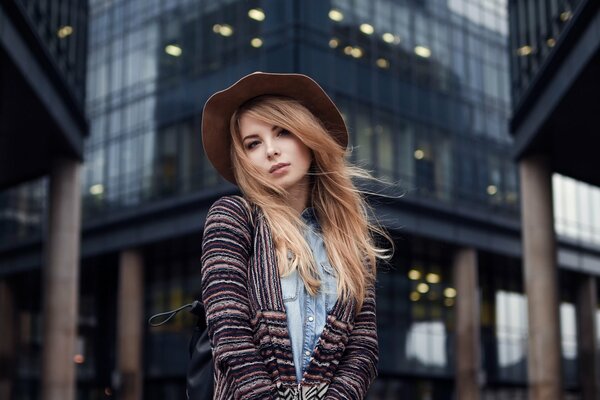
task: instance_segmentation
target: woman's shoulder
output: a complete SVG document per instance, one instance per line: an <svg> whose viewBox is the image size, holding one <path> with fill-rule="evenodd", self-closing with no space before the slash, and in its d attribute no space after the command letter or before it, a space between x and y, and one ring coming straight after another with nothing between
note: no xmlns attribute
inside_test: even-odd
<svg viewBox="0 0 600 400"><path fill-rule="evenodd" d="M249 221L251 217L251 206L249 201L243 197L238 195L229 195L225 196L222 196L213 203L209 210L209 215L215 213L228 215L233 217L236 216L241 219Z"/></svg>

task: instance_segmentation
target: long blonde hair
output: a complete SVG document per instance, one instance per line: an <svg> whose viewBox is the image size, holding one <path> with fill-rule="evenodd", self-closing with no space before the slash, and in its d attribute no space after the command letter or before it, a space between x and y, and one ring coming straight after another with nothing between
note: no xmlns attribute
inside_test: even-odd
<svg viewBox="0 0 600 400"><path fill-rule="evenodd" d="M261 96L246 103L233 114L230 123L232 138L231 155L235 177L240 188L248 200L260 207L272 233L280 275L284 276L295 270L300 274L309 293L316 294L320 287L319 274L311 251L301 232L307 227L300 216L288 204L286 190L272 183L249 161L242 143L239 122L242 115L247 115L260 121L283 128L295 135L312 151L313 163L309 172L311 178L310 201L319 222L329 260L338 277L337 292L344 302L354 298L360 311L368 286L374 284L376 277L376 259L390 259L391 252L376 246L373 234L383 235L393 245L387 234L376 224L369 221L368 214L369 208L362 194L351 181L353 177L371 177L366 171L348 164L346 150L333 138L320 121L305 107L294 99L276 96Z"/></svg>

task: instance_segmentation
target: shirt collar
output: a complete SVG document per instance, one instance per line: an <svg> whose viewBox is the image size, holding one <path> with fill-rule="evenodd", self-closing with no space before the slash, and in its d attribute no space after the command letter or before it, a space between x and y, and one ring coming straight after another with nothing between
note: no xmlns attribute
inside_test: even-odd
<svg viewBox="0 0 600 400"><path fill-rule="evenodd" d="M312 207L307 207L302 211L301 216L303 220L307 225L318 229L320 226L317 218L315 209Z"/></svg>

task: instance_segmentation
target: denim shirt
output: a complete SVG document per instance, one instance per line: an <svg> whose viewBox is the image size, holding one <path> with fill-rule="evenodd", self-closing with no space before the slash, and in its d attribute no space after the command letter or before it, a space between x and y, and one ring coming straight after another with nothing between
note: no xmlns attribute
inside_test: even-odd
<svg viewBox="0 0 600 400"><path fill-rule="evenodd" d="M304 372L311 358L314 349L325 325L328 312L332 309L337 299L337 277L335 271L331 266L328 259L323 239L320 231L320 227L313 208L306 208L301 215L308 227L303 234L313 254L321 280L321 288L315 296L309 294L300 275L295 271L281 279L282 293L287 316L287 321L292 347L297 383L300 383Z"/></svg>

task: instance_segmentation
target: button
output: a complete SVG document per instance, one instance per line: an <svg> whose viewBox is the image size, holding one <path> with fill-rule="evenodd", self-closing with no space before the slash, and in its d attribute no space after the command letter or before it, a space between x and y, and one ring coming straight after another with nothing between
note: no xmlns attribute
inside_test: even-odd
<svg viewBox="0 0 600 400"><path fill-rule="evenodd" d="M313 316L309 316L308 319L309 322L313 322L314 321L314 317Z"/></svg>
<svg viewBox="0 0 600 400"><path fill-rule="evenodd" d="M312 355L311 354L311 352L307 350L306 352L305 350L305 355L308 356Z"/></svg>

